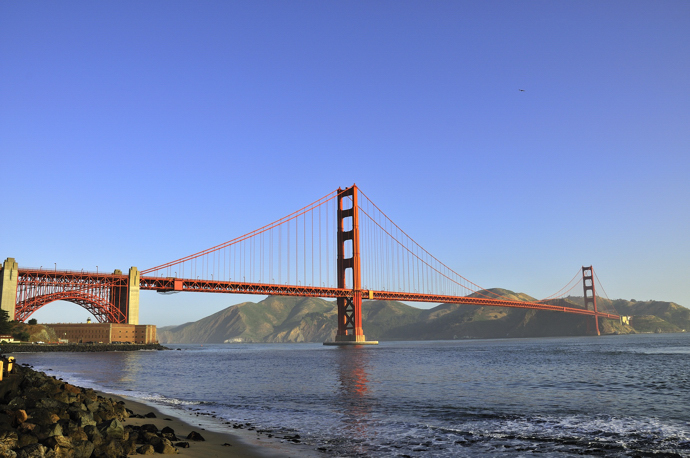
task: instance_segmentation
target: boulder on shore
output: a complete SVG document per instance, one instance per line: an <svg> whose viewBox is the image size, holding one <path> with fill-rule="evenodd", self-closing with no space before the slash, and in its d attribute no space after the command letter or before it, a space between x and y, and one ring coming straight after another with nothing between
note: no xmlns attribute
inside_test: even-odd
<svg viewBox="0 0 690 458"><path fill-rule="evenodd" d="M173 430L167 426L161 433L154 425L132 426L122 424L131 415L122 402L100 396L92 389L77 387L15 363L12 372L4 375L3 381L0 385L0 456L13 458L50 456L56 458L65 457L88 458L92 456L117 458L125 455L162 453L175 455L179 451L171 442L178 440Z"/></svg>

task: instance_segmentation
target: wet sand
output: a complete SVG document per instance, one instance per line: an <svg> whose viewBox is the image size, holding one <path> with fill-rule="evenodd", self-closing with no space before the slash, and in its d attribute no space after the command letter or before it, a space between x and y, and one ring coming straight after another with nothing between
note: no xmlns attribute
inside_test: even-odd
<svg viewBox="0 0 690 458"><path fill-rule="evenodd" d="M262 436L254 431L236 430L229 426L227 433L217 431L222 424L214 425L213 431L208 428L210 421L205 418L195 417L193 413L181 415L177 413L162 412L157 408L126 396L121 396L100 392L99 395L125 402L125 406L136 414L144 415L151 412L155 414L157 418L128 418L124 421L124 425L133 425L154 424L160 430L167 426L173 429L179 440L174 442L189 442L190 448L180 448L177 456L190 457L218 457L251 458L322 457L325 456L305 445L280 442L280 439ZM205 441L193 441L185 438L191 431L195 431L202 435Z"/></svg>

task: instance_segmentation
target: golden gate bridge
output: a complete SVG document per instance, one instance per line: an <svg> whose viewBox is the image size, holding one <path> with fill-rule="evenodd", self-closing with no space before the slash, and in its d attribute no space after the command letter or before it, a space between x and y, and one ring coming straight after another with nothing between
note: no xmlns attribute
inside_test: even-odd
<svg viewBox="0 0 690 458"><path fill-rule="evenodd" d="M558 292L542 300L517 301L481 287L456 272L428 252L397 225L355 185L346 189L338 189L294 212L267 225L229 241L178 259L140 271L133 266L126 275L117 269L113 274L38 268L20 268L13 258L7 258L0 272L0 305L14 320L25 321L40 308L54 301L68 301L84 307L100 322L139 324L139 291L230 293L336 298L338 313L338 328L334 343L345 344L367 343L362 326L362 300L393 300L410 302L449 303L542 310L591 316L594 334L599 334L599 318L619 320L618 314L598 310L595 282L600 285L592 267L584 267ZM581 273L584 306L557 300L565 297L580 284Z"/></svg>

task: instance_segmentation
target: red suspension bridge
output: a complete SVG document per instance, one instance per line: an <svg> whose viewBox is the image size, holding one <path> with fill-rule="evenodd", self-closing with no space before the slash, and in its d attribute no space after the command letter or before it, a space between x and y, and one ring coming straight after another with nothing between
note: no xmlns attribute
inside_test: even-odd
<svg viewBox="0 0 690 458"><path fill-rule="evenodd" d="M16 320L25 321L36 311L48 303L59 300L69 301L84 307L101 322L138 324L139 290L232 293L336 298L338 311L337 343L365 342L361 318L362 300L390 300L437 303L452 303L545 310L590 316L598 335L598 318L619 319L617 314L597 310L596 279L592 266L582 268L582 288L585 306L554 304L554 300L564 297L580 284L580 271L558 293L539 301L515 301L480 287L454 271L423 248L398 226L355 185L345 189L338 189L287 216L249 233L213 247L140 272L133 266L127 275L118 270L112 274L37 268L19 268L12 257L6 260L0 273L0 306Z"/></svg>

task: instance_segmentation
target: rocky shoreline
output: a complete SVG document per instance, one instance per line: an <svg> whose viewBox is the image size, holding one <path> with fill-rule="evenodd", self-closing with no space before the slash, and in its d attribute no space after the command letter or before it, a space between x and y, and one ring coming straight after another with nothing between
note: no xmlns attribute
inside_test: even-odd
<svg viewBox="0 0 690 458"><path fill-rule="evenodd" d="M22 344L2 343L0 348L3 353L24 353L47 352L93 352L116 351L130 351L153 350L170 350L170 349L157 343L155 344Z"/></svg>
<svg viewBox="0 0 690 458"><path fill-rule="evenodd" d="M4 372L0 388L0 456L12 458L67 457L85 458L94 457L118 458L123 456L137 454L151 455L155 453L176 454L180 448L188 448L191 441L205 441L199 432L193 431L183 438L177 437L173 428L165 427L160 430L153 424L123 425L127 418L156 418L153 412L144 415L135 413L125 407L125 403L101 396L92 389L78 387L15 363L10 373ZM9 361L3 357L5 370Z"/></svg>

